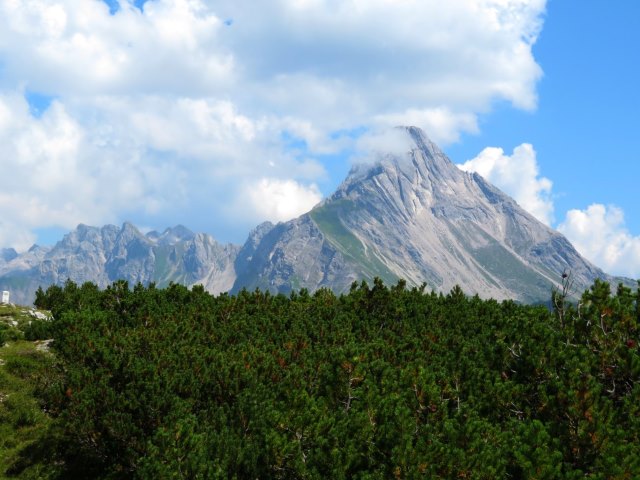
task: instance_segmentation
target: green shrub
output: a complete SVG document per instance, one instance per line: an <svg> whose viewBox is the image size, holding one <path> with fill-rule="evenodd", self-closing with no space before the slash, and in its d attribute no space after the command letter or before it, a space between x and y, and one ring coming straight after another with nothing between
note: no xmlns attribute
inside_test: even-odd
<svg viewBox="0 0 640 480"><path fill-rule="evenodd" d="M201 289L172 285L164 290L118 282L104 290L70 284L40 294L40 300L54 311L52 348L56 369L42 369L52 356L26 350L6 356L3 370L34 385L46 380L44 406L55 416L56 442L45 436L35 443L44 454L37 457L23 451L24 466L40 463L61 466L61 478L475 478L640 478L638 447L640 443L640 292L620 287L614 297L608 285L598 281L583 297L579 309L563 302L560 310L466 297L458 287L445 296L400 284L389 288L377 279L371 288L365 282L340 297L327 290L279 295L258 291L213 297ZM8 415L13 424L28 425L39 417L14 405Z"/></svg>
<svg viewBox="0 0 640 480"><path fill-rule="evenodd" d="M23 330L25 339L31 341L40 340L44 340L52 338L53 332L53 325L52 321L46 320L34 319L29 323L25 326Z"/></svg>

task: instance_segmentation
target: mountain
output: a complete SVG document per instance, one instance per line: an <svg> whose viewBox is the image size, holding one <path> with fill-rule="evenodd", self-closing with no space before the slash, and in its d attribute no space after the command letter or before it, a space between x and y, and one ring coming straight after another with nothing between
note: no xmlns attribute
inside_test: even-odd
<svg viewBox="0 0 640 480"><path fill-rule="evenodd" d="M457 284L466 292L499 299L510 298L527 302L546 301L564 271L571 272L578 292L590 285L595 278L613 279L580 256L565 237L540 222L524 210L511 198L487 182L479 175L460 171L420 129L409 127L397 130L404 138L405 148L395 153L378 153L370 163L355 166L335 193L305 215L283 224L261 226L240 252L236 261L238 276L233 291L245 287L284 291L302 287L312 290L322 287L343 291L354 281L379 277L389 283L403 277L411 285L425 284L436 290L447 291Z"/></svg>
<svg viewBox="0 0 640 480"><path fill-rule="evenodd" d="M14 259L18 256L18 254L15 249L11 248L1 248L0 251L0 262L6 262L10 261Z"/></svg>
<svg viewBox="0 0 640 480"><path fill-rule="evenodd" d="M259 288L284 293L303 287L312 291L325 286L337 292L346 291L353 282L379 277L389 284L404 278L409 285L422 285L441 291L448 291L457 284L467 293L499 299L510 298L525 302L549 301L551 288L558 284L563 272L571 272L578 294L599 277L613 283L618 281L581 257L565 237L538 221L511 198L476 174L461 171L416 127L403 127L396 130L402 146L373 154L367 162L355 166L336 192L307 213L293 220L275 225L267 221L254 229L243 246L221 245L208 235L193 232L182 226L144 235L129 222L119 227L111 225L100 228L81 225L51 248L35 246L21 255L10 249L0 250L0 289L10 289L15 301L29 304L37 287L63 283L68 278L78 283L92 281L103 287L118 279L144 283L155 282L160 286L173 282L189 285L202 284L213 293Z"/></svg>
<svg viewBox="0 0 640 480"><path fill-rule="evenodd" d="M173 282L189 285L202 284L213 293L228 291L236 278L233 263L239 247L234 245L221 245L208 235L200 233L196 234L182 226L166 229L163 233L153 232L144 235L128 221L119 228L110 224L101 228L81 225L67 235L52 248L33 247L24 254L15 256L8 254L9 260L0 261L0 290L11 290L13 302L26 304L32 302L35 290L42 285L61 284L70 279L79 284L90 281L104 287L116 280L123 279L133 284L140 282L144 284L155 282L161 287Z"/></svg>

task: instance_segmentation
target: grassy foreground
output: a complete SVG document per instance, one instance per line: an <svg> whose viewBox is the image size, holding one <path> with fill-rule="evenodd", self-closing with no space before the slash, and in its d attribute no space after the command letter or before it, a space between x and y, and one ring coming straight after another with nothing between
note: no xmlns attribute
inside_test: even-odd
<svg viewBox="0 0 640 480"><path fill-rule="evenodd" d="M40 439L50 426L52 420L42 411L42 405L37 398L37 390L42 387L42 382L51 364L51 355L41 349L42 343L20 340L10 342L0 349L0 472L10 473L12 466L16 465L21 453L27 450L36 440ZM47 470L52 473L52 469L40 464L28 466L21 474L21 478L47 478Z"/></svg>
<svg viewBox="0 0 640 480"><path fill-rule="evenodd" d="M25 340L25 336L33 339L34 330L42 321L35 317L36 310L12 305L0 305L0 472L0 476L10 475L13 467L19 466L21 456L47 432L51 424L51 419L43 410L43 403L38 397L39 392L46 387L46 379L50 377L53 360L52 354L48 352L48 342L40 340ZM35 463L22 468L20 478L47 478L54 473L54 469L42 463ZM38 312L48 318L49 312Z"/></svg>

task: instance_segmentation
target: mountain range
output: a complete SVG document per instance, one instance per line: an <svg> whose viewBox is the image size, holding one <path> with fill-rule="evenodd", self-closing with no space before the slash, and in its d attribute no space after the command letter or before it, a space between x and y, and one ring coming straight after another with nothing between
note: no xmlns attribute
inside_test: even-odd
<svg viewBox="0 0 640 480"><path fill-rule="evenodd" d="M166 285L172 282L190 286L200 284L213 293L259 288L283 293L302 288L313 290L324 287L343 293L354 282L379 277L388 284L404 278L410 286L425 284L430 290L447 291L458 284L466 293L499 299L509 298L523 302L546 302L564 272L570 272L578 294L598 278L614 283L631 281L610 276L582 257L564 236L543 224L523 209L511 198L477 174L462 171L417 127L399 127L397 131L403 146L372 153L370 158L354 166L347 177L334 193L303 216L275 225L267 221L255 228L243 245L220 244L208 234L194 233L182 226L144 234L129 222L119 227L108 225L100 228L80 225L52 247L34 246L22 255L11 249L0 249L0 290L10 290L14 302L31 303L37 287L64 283L68 278L79 283L90 281L103 287L120 278L135 283Z"/></svg>

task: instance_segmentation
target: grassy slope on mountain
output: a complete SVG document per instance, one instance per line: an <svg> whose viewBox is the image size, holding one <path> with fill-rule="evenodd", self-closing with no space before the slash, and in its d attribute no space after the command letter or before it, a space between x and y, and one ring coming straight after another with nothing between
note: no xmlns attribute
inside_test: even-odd
<svg viewBox="0 0 640 480"><path fill-rule="evenodd" d="M338 200L315 208L308 213L324 235L344 257L352 262L354 267L359 270L363 278L369 280L378 277L389 283L394 283L398 279L376 256L373 252L367 250L363 243L346 228L340 219L341 213L348 213L349 209L355 208L352 202L345 200Z"/></svg>

